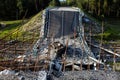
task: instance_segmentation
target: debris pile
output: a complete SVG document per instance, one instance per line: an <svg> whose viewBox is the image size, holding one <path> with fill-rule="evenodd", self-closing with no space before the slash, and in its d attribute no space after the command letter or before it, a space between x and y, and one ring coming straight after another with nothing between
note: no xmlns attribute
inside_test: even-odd
<svg viewBox="0 0 120 80"><path fill-rule="evenodd" d="M103 71L99 70L95 71L91 70L92 71L69 71L62 73L65 75L62 75L62 76L58 78L53 76L52 74L48 74L47 72L43 71L32 72L30 71L24 71L26 72L21 71L17 72L19 71L3 70L5 71L1 71L0 74L0 80L120 80L120 74L119 72L109 71Z"/></svg>
<svg viewBox="0 0 120 80"><path fill-rule="evenodd" d="M35 44L33 44L32 48L28 49L24 54L22 54L15 56L16 57L11 60L1 62L5 64L0 64L4 69L0 72L0 79L5 80L54 80L52 79L59 80L107 80L119 80L119 77L116 75L113 76L115 77L111 77L112 74L117 74L117 72L107 72L96 70L99 69L106 64L101 61L96 59L96 55L94 55L92 51L89 47L84 37L84 28L83 28L81 20L83 15L85 15L77 8L73 8L62 7L58 8L51 8L46 10L44 17L43 24L44 24L41 28L40 37ZM12 45L18 41L11 41L6 44ZM100 68L96 68L98 63ZM83 71L85 70L90 70L88 71ZM88 19L87 22L89 22ZM96 71L91 71L94 70Z"/></svg>
<svg viewBox="0 0 120 80"><path fill-rule="evenodd" d="M64 76L62 76L59 78L55 78L55 80L120 80L120 73L119 72L109 71L103 71L99 70L95 71L91 70L90 71L86 71L82 70L84 71L72 71L64 72Z"/></svg>

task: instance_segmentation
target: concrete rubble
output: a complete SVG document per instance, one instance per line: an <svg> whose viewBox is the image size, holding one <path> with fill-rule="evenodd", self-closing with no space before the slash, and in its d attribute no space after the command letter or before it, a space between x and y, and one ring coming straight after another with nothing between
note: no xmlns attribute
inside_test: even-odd
<svg viewBox="0 0 120 80"><path fill-rule="evenodd" d="M55 78L55 80L120 80L120 73L119 72L109 71L99 71L101 70L96 71L90 70L92 71L72 71L64 72L64 76L63 76L59 78Z"/></svg>
<svg viewBox="0 0 120 80"><path fill-rule="evenodd" d="M48 72L43 71L33 72L29 71L25 72L21 71L17 72L18 71L5 70L3 71L1 71L0 74L0 80L120 80L120 74L119 72L109 71L103 71L99 70L95 71L92 70L88 71L71 71L63 72L64 75L60 76L59 78L55 77L51 74L50 75L46 73Z"/></svg>
<svg viewBox="0 0 120 80"><path fill-rule="evenodd" d="M8 68L0 72L0 80L120 80L120 73L112 71L110 67L108 66L109 69L105 71L101 70L97 70L97 64L100 64L100 66L104 66L104 62L101 62L103 61L97 59L96 55L93 53L98 53L98 50L94 48L95 49L94 52L91 51L85 39L84 38L84 30L81 22L82 16L84 15L78 8L54 8L52 9L47 9L43 17L44 18L43 22L44 24L45 25L41 27L41 33L40 31L41 36L40 37L34 45L32 49L27 51L24 55L19 55L12 61L16 62L13 64L18 64L20 65L15 65L13 71L10 67L8 70ZM88 19L85 19L86 22L91 23ZM89 66L90 70L88 72L88 66ZM65 15L69 13L69 16ZM67 20L72 20L73 18L73 21L69 21ZM74 31L76 28L76 34ZM56 20L56 22L54 21L52 20ZM65 20L65 21L63 20L64 18ZM8 63L7 67L9 65ZM24 70L21 69L25 68L24 69ZM65 70L63 69L66 68ZM62 10L62 14L61 12ZM48 14L49 12L49 16Z"/></svg>

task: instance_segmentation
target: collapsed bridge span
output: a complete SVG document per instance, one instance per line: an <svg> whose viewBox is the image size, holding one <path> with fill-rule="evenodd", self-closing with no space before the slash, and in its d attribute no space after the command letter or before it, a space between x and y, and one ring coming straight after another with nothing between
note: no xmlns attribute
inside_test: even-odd
<svg viewBox="0 0 120 80"><path fill-rule="evenodd" d="M80 65L93 65L97 63L103 64L103 63L96 59L94 55L91 51L87 44L87 43L84 38L84 29L82 25L82 18L84 15L84 14L79 8L62 7L58 7L54 8L50 8L46 9L43 15L43 24L44 24L41 28L41 29L40 33L41 37L34 46L33 50L33 54L37 56L40 55L42 55L42 59L44 54L44 58L48 57L48 54L51 61L56 59L63 62L60 63L63 63L65 65L64 67L68 65L75 65L80 67Z"/></svg>

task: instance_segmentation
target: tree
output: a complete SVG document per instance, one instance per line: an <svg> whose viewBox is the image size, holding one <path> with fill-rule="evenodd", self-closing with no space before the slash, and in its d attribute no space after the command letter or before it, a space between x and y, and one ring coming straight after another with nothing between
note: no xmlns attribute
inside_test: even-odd
<svg viewBox="0 0 120 80"><path fill-rule="evenodd" d="M118 16L119 18L120 10L120 0L113 0L114 4L113 5L114 12L117 18Z"/></svg>
<svg viewBox="0 0 120 80"><path fill-rule="evenodd" d="M33 0L35 1L35 6L37 12L38 10L37 0Z"/></svg>
<svg viewBox="0 0 120 80"><path fill-rule="evenodd" d="M82 5L84 1L78 0L66 0L67 6L72 6L76 7L83 8Z"/></svg>
<svg viewBox="0 0 120 80"><path fill-rule="evenodd" d="M98 16L100 16L101 10L101 0L99 0L98 3Z"/></svg>
<svg viewBox="0 0 120 80"><path fill-rule="evenodd" d="M49 6L71 6L78 7L84 10L92 12L94 12L90 14L93 14L98 17L100 17L102 14L108 17L120 17L120 0L66 0L66 2L61 2L61 4L59 0L0 0L0 18L1 20L5 20L9 19L10 20L17 19L21 19L24 15L26 12L27 10L27 12L26 18L28 18ZM89 5L89 9L88 7Z"/></svg>
<svg viewBox="0 0 120 80"><path fill-rule="evenodd" d="M9 19L10 19L10 20L14 18L15 19L16 18L15 14L16 16L16 7L17 9L16 4L16 0L0 0L0 19L4 20Z"/></svg>
<svg viewBox="0 0 120 80"><path fill-rule="evenodd" d="M83 6L82 6L84 2L83 0L76 0L76 3L77 7L81 8L82 10Z"/></svg>
<svg viewBox="0 0 120 80"><path fill-rule="evenodd" d="M96 2L96 0L92 0L90 1L89 2L89 8L88 8L93 14L95 12L97 7Z"/></svg>
<svg viewBox="0 0 120 80"><path fill-rule="evenodd" d="M104 10L104 14L107 14L108 10L108 5L107 0L104 0L103 8Z"/></svg>
<svg viewBox="0 0 120 80"><path fill-rule="evenodd" d="M22 0L17 0L17 5L18 9L16 14L17 16L21 16L21 14L23 11ZM17 19L18 19L18 18L17 17Z"/></svg>
<svg viewBox="0 0 120 80"><path fill-rule="evenodd" d="M50 6L60 6L60 1L58 0L52 0L49 5Z"/></svg>

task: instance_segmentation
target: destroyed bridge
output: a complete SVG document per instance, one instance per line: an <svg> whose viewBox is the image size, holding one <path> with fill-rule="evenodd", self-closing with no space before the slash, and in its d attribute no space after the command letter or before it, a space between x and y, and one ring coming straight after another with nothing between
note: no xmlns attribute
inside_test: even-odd
<svg viewBox="0 0 120 80"><path fill-rule="evenodd" d="M84 27L82 23L83 18L85 15L79 8L71 7L56 7L54 8L48 8L43 11L42 18L42 24L44 25L39 26L35 29L28 31L31 33L33 33L33 35L26 36L28 40L25 39L24 34L21 42L17 40L19 38L17 38L19 30L16 31L18 32L14 32L9 35L6 36L2 39L0 39L0 45L1 43L0 50L0 57L5 57L4 59L0 61L0 70L4 70L1 74L5 71L9 71L5 69L17 70L30 71L42 71L36 75L40 75L38 80L47 80L42 77L46 77L46 74L52 74L56 76L57 77L59 77L64 74L62 72L66 71L70 71L89 70L95 70L99 69L99 66L102 65L104 66L106 64L101 61L101 60L96 58L94 53L92 52L91 47L89 47L87 42L84 36ZM88 44L91 45L104 51L116 56L120 57L120 55L106 49L100 46L94 45L91 43ZM11 40L12 37L11 34L16 34L16 40ZM6 37L10 37L10 41L9 42L5 42L5 38L8 38ZM37 38L35 37L35 33L39 33L40 34L39 38ZM30 42L31 40L32 42L32 43Z"/></svg>
<svg viewBox="0 0 120 80"><path fill-rule="evenodd" d="M46 62L50 62L50 64L53 64L58 63L62 65L62 67L61 65L62 70L67 70L67 66L70 69L71 66L71 70L78 70L87 69L87 68L91 69L95 68L97 63L102 64L103 64L102 62L96 59L94 55L91 51L84 37L84 28L82 24L82 18L84 15L84 13L78 8L60 7L58 8L49 8L44 11L43 16L43 24L44 24L41 28L40 34L40 38L36 43L33 48L33 55L38 57L40 59L45 59Z"/></svg>

